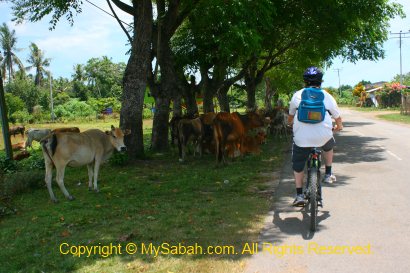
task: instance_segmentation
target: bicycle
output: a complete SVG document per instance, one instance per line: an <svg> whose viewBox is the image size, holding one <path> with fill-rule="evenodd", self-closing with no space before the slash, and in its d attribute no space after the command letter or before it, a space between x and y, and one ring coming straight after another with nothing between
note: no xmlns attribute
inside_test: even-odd
<svg viewBox="0 0 410 273"><path fill-rule="evenodd" d="M307 165L307 182L305 190L305 198L307 202L304 207L310 212L310 230L314 232L317 226L317 221L318 207L323 207L322 201L321 186L321 175L320 171L321 165L321 151L317 148L312 148L308 158Z"/></svg>

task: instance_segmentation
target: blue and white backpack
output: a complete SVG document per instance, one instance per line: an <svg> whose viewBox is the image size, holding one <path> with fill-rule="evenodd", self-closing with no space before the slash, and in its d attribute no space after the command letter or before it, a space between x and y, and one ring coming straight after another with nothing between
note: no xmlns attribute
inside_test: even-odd
<svg viewBox="0 0 410 273"><path fill-rule="evenodd" d="M319 88L305 88L302 92L300 105L299 103L297 118L301 122L313 124L319 123L323 121L325 117L326 111L324 103L324 97L325 95L323 90Z"/></svg>

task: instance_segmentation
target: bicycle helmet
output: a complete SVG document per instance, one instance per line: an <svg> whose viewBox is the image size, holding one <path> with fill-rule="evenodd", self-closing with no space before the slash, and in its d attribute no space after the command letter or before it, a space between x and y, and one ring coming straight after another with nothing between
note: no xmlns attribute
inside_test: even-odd
<svg viewBox="0 0 410 273"><path fill-rule="evenodd" d="M305 71L303 75L303 78L305 82L313 84L319 84L319 86L322 82L323 73L319 68L312 66L313 67L308 67Z"/></svg>

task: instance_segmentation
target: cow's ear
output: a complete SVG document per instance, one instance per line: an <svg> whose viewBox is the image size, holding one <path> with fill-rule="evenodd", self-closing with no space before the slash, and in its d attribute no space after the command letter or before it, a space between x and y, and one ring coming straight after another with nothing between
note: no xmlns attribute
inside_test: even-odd
<svg viewBox="0 0 410 273"><path fill-rule="evenodd" d="M124 135L128 135L131 134L131 130L130 129L126 129L124 132Z"/></svg>

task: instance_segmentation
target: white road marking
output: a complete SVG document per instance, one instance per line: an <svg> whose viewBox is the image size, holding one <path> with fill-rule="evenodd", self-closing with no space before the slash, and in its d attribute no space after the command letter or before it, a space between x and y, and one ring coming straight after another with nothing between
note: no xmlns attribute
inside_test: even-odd
<svg viewBox="0 0 410 273"><path fill-rule="evenodd" d="M398 160L401 161L402 159L392 152L388 150L385 151L390 154L390 155L394 157Z"/></svg>

